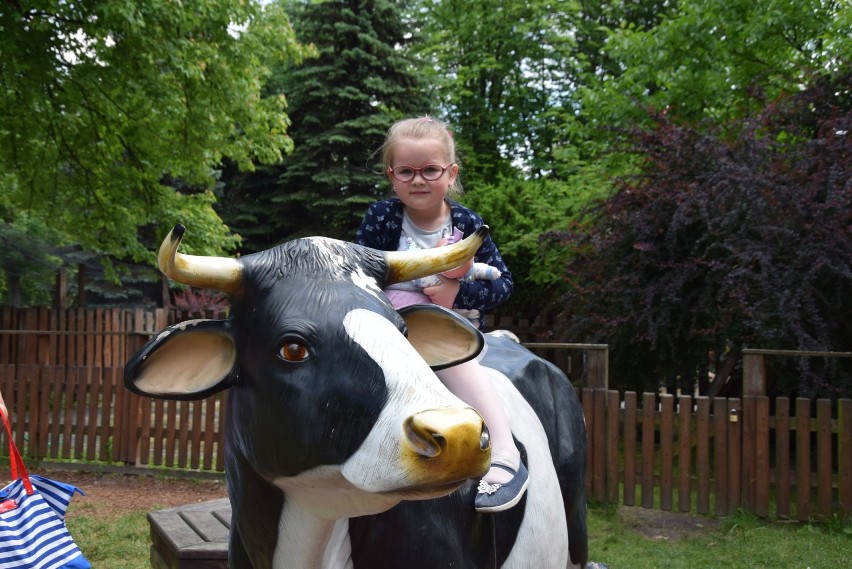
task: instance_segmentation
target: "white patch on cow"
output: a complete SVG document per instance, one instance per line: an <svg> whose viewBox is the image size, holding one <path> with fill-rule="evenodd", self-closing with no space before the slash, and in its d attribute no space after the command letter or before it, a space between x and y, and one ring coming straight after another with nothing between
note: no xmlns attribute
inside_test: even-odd
<svg viewBox="0 0 852 569"><path fill-rule="evenodd" d="M388 300L374 278L368 275L359 267L357 270L351 273L351 278L353 283L360 288L373 295L378 299L384 301Z"/></svg>
<svg viewBox="0 0 852 569"><path fill-rule="evenodd" d="M352 339L361 346L385 373L385 381L388 392L388 399L375 425L359 449L342 466L341 471L344 477L358 487L370 492L384 492L403 488L409 483L409 479L399 460L404 433L402 427L404 419L422 411L451 406L468 407L445 387L407 340L386 317L365 309L357 309L347 313L343 320L344 328Z"/></svg>
<svg viewBox="0 0 852 569"><path fill-rule="evenodd" d="M486 368L493 381L501 401L507 413L513 434L526 447L530 477L524 519L514 546L502 569L526 568L564 568L569 566L567 522L558 480L544 429L535 412L506 376L492 369Z"/></svg>
<svg viewBox="0 0 852 569"><path fill-rule="evenodd" d="M315 517L295 503L288 501L279 518L279 535L272 561L272 569L353 569L351 544L348 533L348 519L324 520Z"/></svg>
<svg viewBox="0 0 852 569"><path fill-rule="evenodd" d="M399 503L399 497L388 495L369 493L355 487L343 477L338 466L328 465L314 468L293 477L280 477L273 480L274 484L283 490L287 498L279 519L279 536L273 558L273 569L305 569L309 568L338 569L352 568L351 551L347 517L384 512Z"/></svg>
<svg viewBox="0 0 852 569"><path fill-rule="evenodd" d="M385 511L396 505L400 500L399 495L379 494L369 492L355 486L343 476L339 465L324 465L302 472L296 476L275 478L272 482L284 491L287 497L287 505L295 505L306 511L310 511L312 516L322 519L331 520L347 517L380 513Z"/></svg>

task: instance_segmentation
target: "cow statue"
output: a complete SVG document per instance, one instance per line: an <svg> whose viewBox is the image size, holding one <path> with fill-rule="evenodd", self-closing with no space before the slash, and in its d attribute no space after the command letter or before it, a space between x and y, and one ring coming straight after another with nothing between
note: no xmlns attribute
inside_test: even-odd
<svg viewBox="0 0 852 569"><path fill-rule="evenodd" d="M232 306L227 320L192 320L171 326L154 337L130 360L125 371L125 387L137 394L160 399L197 400L227 388L224 453L227 487L232 508L229 551L230 569L381 568L548 568L585 567L587 557L584 486L587 445L583 412L572 386L560 371L507 337L484 336L456 313L433 305L417 305L397 313L382 292L385 285L447 271L471 258L487 234L487 226L457 244L429 250L385 252L326 238L303 238L236 259L194 256L177 252L185 228L179 225L168 234L157 255L162 272L181 283L228 293ZM489 433L479 414L448 391L432 371L477 357L487 341L483 364L489 367L532 482L517 506L497 514L478 514L473 507L477 479L490 467Z"/></svg>

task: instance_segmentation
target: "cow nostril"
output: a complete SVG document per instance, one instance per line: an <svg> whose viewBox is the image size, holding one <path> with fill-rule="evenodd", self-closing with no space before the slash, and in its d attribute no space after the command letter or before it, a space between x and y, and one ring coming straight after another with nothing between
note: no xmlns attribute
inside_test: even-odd
<svg viewBox="0 0 852 569"><path fill-rule="evenodd" d="M483 426L480 437L480 450L487 450L490 446L490 433L486 425L483 422Z"/></svg>
<svg viewBox="0 0 852 569"><path fill-rule="evenodd" d="M446 445L446 440L442 435L432 432L423 424L414 417L410 417L405 423L404 428L405 434L412 447L417 454L424 457L431 458L440 454Z"/></svg>

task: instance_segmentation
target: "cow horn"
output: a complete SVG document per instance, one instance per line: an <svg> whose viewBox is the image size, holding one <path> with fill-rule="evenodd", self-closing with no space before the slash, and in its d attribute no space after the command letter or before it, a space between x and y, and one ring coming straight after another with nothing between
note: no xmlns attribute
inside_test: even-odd
<svg viewBox="0 0 852 569"><path fill-rule="evenodd" d="M172 279L186 285L223 292L232 295L239 295L242 289L243 279L243 267L237 260L224 257L212 257L181 254L177 250L186 228L178 223L168 234L160 247L158 255L158 263L161 271Z"/></svg>
<svg viewBox="0 0 852 569"><path fill-rule="evenodd" d="M404 251L386 251L388 270L386 285L388 285L433 275L459 267L471 259L482 244L489 233L488 225L481 225L472 235L453 245L424 250Z"/></svg>

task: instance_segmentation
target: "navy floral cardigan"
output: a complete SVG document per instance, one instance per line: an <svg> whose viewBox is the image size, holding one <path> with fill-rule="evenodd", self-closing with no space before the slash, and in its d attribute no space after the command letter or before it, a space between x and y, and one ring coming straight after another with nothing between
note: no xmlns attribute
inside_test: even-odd
<svg viewBox="0 0 852 569"><path fill-rule="evenodd" d="M489 235L477 252L474 260L496 267L502 274L499 279L492 281L485 280L465 281L460 282L460 289L454 303L454 308L484 311L494 308L508 299L513 289L512 275L502 258L495 244ZM360 227L356 234L356 243L376 249L387 251L397 250L401 235L404 205L397 197L371 204L368 209ZM453 226L461 231L466 238L484 223L481 217L473 211L453 201L448 199L451 209L451 218Z"/></svg>

